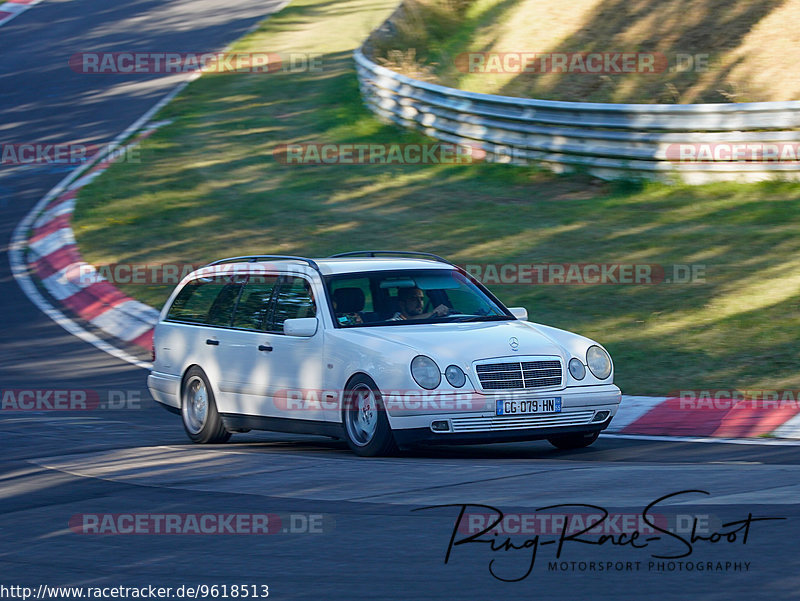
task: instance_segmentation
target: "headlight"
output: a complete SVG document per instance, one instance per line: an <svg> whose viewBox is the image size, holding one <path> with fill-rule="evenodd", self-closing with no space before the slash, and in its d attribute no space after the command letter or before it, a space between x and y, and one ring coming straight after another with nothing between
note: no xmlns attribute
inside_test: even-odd
<svg viewBox="0 0 800 601"><path fill-rule="evenodd" d="M451 365L446 368L445 372L445 376L448 382L454 387L458 388L463 387L466 381L466 377L462 369L455 365Z"/></svg>
<svg viewBox="0 0 800 601"><path fill-rule="evenodd" d="M608 378L611 373L612 367L611 359L608 353L598 346L594 345L589 348L587 352L587 364L592 373L599 379L602 380Z"/></svg>
<svg viewBox="0 0 800 601"><path fill-rule="evenodd" d="M569 362L569 370L573 378L577 380L582 380L585 376L586 371L584 365L580 360L576 358L572 358Z"/></svg>
<svg viewBox="0 0 800 601"><path fill-rule="evenodd" d="M429 357L420 355L414 358L411 363L411 370L412 376L417 383L423 388L431 390L437 388L441 381L441 373L436 363Z"/></svg>

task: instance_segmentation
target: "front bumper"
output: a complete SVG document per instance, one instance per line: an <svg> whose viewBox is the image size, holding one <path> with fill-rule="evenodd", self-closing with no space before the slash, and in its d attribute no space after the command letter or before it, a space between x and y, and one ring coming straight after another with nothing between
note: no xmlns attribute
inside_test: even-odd
<svg viewBox="0 0 800 601"><path fill-rule="evenodd" d="M434 432L429 428L417 428L398 430L393 432L396 443L402 448L422 444L444 445L455 444L481 444L538 440L561 435L582 433L587 434L604 430L610 425L612 417L608 417L603 423L591 423L587 425L514 429L499 431L483 431L455 433L440 433Z"/></svg>
<svg viewBox="0 0 800 601"><path fill-rule="evenodd" d="M420 444L476 444L544 439L565 434L598 432L607 429L618 409L621 396L619 387L612 385L573 387L558 391L521 394L513 394L513 398L537 398L562 397L562 411L558 413L543 413L507 416L497 416L495 412L496 395L492 395L481 409L467 412L451 411L431 411L400 414L389 409L389 419L396 442L401 446ZM448 429L434 431L433 422L446 422Z"/></svg>
<svg viewBox="0 0 800 601"><path fill-rule="evenodd" d="M609 411L612 417L616 412L621 399L621 392L615 384L597 386L570 387L553 391L515 391L481 394L473 392L459 393L434 393L413 404L407 398L383 394L383 399L392 429L397 430L430 427L432 421L446 419L453 421L453 431L468 429L504 429L503 424L508 425L515 421L521 421L519 427L534 427L583 425L590 422L597 411ZM534 414L526 416L507 416L497 417L495 413L497 400L510 399L542 399L560 396L562 412L557 414ZM480 428L481 421L485 422L485 428Z"/></svg>

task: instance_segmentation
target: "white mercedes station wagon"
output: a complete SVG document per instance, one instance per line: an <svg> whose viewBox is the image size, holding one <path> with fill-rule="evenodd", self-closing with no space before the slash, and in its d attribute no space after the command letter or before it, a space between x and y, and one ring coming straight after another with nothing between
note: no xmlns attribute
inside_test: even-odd
<svg viewBox="0 0 800 601"><path fill-rule="evenodd" d="M147 383L154 399L181 417L189 439L199 443L224 443L232 433L256 429L323 435L346 440L353 452L365 456L385 455L417 443L463 444L545 439L562 450L589 446L612 420L620 401L620 389L613 384L613 364L607 351L594 341L572 333L528 321L525 308L506 308L494 295L462 269L433 254L389 251L365 251L318 259L284 256L256 256L225 259L197 270L182 281L164 306L154 333L154 364Z"/></svg>

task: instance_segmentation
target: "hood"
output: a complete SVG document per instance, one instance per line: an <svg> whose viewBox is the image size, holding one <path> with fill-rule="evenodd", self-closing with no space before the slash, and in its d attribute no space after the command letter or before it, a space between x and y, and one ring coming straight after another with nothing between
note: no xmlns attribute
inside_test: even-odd
<svg viewBox="0 0 800 601"><path fill-rule="evenodd" d="M356 336L377 339L407 347L417 353L431 356L442 368L451 363L467 368L473 361L492 358L539 355L558 356L568 362L570 355L568 349L548 333L539 330L527 322L519 321L502 322L482 322L458 324L450 323L428 324L405 324L396 326L356 328L347 331ZM519 345L517 351L512 350L510 338L516 338ZM567 336L582 338L564 331Z"/></svg>
<svg viewBox="0 0 800 601"><path fill-rule="evenodd" d="M529 322L527 325L543 335L555 341L564 348L567 353L571 356L578 357L581 361L585 362L586 352L590 346L595 345L605 348L601 344L591 339L572 332L541 324Z"/></svg>

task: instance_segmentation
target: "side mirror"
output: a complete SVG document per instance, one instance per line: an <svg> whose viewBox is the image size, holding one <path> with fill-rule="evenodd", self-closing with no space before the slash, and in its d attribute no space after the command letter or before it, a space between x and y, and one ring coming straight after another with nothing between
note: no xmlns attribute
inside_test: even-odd
<svg viewBox="0 0 800 601"><path fill-rule="evenodd" d="M283 324L284 334L297 337L310 337L314 336L318 328L318 320L315 316L310 318L286 319Z"/></svg>
<svg viewBox="0 0 800 601"><path fill-rule="evenodd" d="M528 317L528 313L526 308L522 307L510 307L509 310L512 315L518 320L527 321Z"/></svg>

